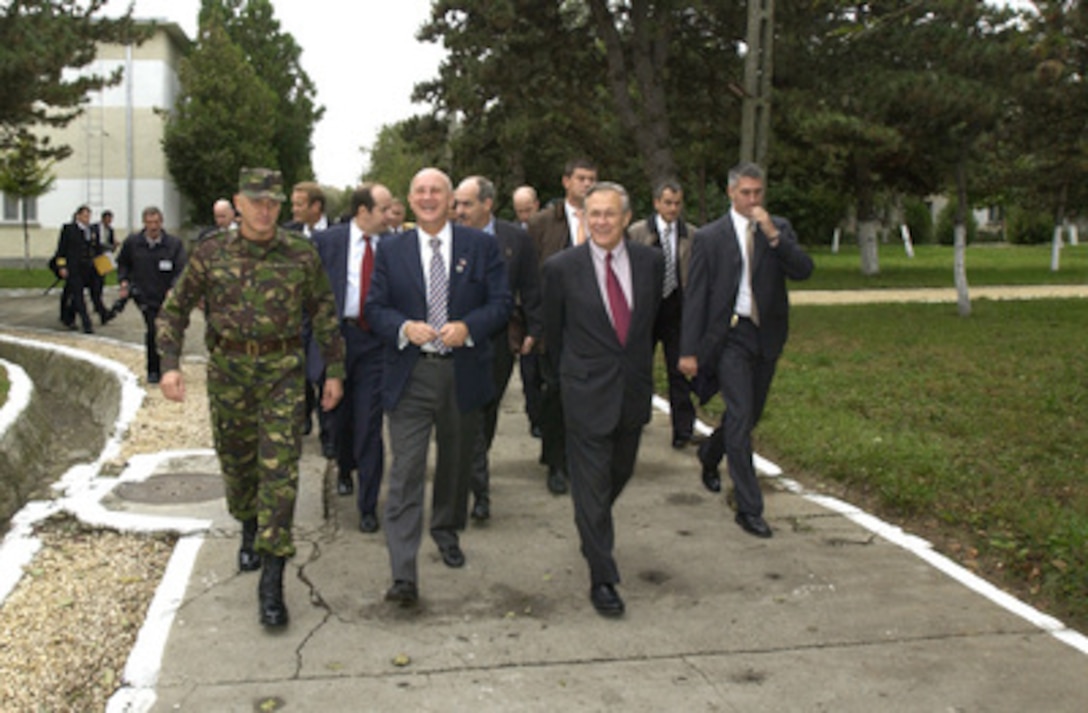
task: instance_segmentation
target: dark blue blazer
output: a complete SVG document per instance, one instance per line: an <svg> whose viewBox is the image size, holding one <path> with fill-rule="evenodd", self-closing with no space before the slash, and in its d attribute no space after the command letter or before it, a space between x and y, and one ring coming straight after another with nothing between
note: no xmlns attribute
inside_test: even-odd
<svg viewBox="0 0 1088 713"><path fill-rule="evenodd" d="M453 224L449 286L448 321L462 321L467 325L473 346L453 349L457 402L460 410L464 413L483 406L493 398L491 335L506 324L511 312L512 304L504 262L494 237L482 231ZM393 410L399 402L419 357L420 348L410 343L402 349L397 345L401 326L407 321L427 321L427 289L422 267L417 228L403 233L384 237L376 256L375 267L365 308L365 316L372 329L384 343L383 406L387 412Z"/></svg>
<svg viewBox="0 0 1088 713"><path fill-rule="evenodd" d="M350 253L350 226L346 223L334 225L327 229L316 233L312 236L313 243L320 257L332 288L335 300L338 318L342 320L345 316L345 306L348 264ZM312 340L307 340L307 377L312 381L319 380L325 366L318 347ZM375 261L377 253L377 244L375 244Z"/></svg>

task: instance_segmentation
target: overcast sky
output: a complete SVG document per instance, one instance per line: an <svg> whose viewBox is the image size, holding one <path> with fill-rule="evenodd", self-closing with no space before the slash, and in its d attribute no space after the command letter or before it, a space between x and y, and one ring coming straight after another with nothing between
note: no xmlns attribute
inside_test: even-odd
<svg viewBox="0 0 1088 713"><path fill-rule="evenodd" d="M312 160L319 182L338 187L357 184L367 159L358 148L373 145L380 127L428 110L424 105L410 103L413 84L436 77L443 52L440 45L416 42L415 33L429 16L431 0L272 0L282 30L291 33L302 49L301 65L317 85L317 102L325 107L325 115L314 131ZM134 0L134 18L176 21L191 39L195 37L200 0ZM109 14L122 14L128 5L127 0L110 0L106 10Z"/></svg>

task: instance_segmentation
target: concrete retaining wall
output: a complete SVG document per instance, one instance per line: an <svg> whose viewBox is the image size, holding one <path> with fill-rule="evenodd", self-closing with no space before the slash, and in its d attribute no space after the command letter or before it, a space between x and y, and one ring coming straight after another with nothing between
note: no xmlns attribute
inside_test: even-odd
<svg viewBox="0 0 1088 713"><path fill-rule="evenodd" d="M86 362L46 349L0 340L0 357L21 366L34 384L29 402L18 418L0 435L0 524L5 530L8 519L30 498L43 495L45 487L59 478L75 459L90 459L101 450L118 417L121 397L121 384L113 375Z"/></svg>

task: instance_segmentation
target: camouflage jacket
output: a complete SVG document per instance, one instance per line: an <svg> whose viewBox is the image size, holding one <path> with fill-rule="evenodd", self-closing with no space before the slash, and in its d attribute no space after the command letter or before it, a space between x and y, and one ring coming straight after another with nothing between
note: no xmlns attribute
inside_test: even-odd
<svg viewBox="0 0 1088 713"><path fill-rule="evenodd" d="M206 319L205 339L209 352L214 352L219 341L240 342L251 340L259 342L297 337L302 331L304 315L310 316L314 338L327 365L327 377L343 379L345 350L340 334L334 297L326 273L312 244L300 236L281 229L265 244L244 239L235 228L214 234L197 245L185 269L163 306L157 321L158 346L164 371L178 368L185 331L189 324L191 311L203 300Z"/></svg>

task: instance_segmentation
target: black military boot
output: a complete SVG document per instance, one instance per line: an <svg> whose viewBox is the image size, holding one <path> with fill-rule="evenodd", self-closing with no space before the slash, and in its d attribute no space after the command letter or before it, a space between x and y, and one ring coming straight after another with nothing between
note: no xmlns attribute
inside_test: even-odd
<svg viewBox="0 0 1088 713"><path fill-rule="evenodd" d="M258 592L259 596L259 611L261 624L270 628L284 627L288 622L288 612L284 602L283 591L283 572L286 560L283 556L264 555Z"/></svg>
<svg viewBox="0 0 1088 713"><path fill-rule="evenodd" d="M258 523L256 517L243 521L242 526L242 539L241 546L238 553L238 562L239 570L243 572L254 571L261 567L261 559L254 549L254 543L258 528Z"/></svg>

